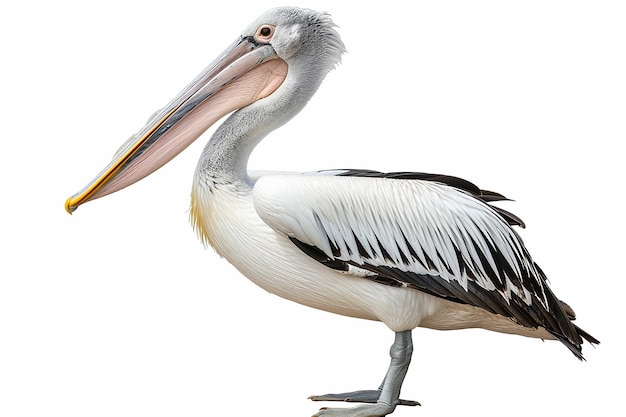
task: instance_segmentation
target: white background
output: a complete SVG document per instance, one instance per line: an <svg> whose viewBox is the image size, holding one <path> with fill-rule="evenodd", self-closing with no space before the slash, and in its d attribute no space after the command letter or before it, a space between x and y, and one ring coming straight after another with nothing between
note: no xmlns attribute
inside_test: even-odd
<svg viewBox="0 0 626 417"><path fill-rule="evenodd" d="M287 302L258 289L198 241L187 220L192 172L208 134L156 174L121 192L83 206L71 217L62 209L65 199L80 189L107 163L117 147L239 35L240 30L273 4L265 1L77 2L13 2L2 7L1 128L0 176L2 196L0 208L0 416L309 416L321 405L305 399L312 394L377 387L386 370L393 334L381 324L336 316ZM578 324L603 342L597 349L585 345L586 362L579 362L560 344L472 330L445 332L414 330L415 352L402 397L422 401L422 408L397 408L395 416L625 415L624 388L624 153L626 99L626 15L620 1L501 1L381 2L291 1L290 3L331 12L349 51L340 67L331 73L305 111L262 143L251 159L251 168L295 170L342 168L425 171L457 175L516 200L503 206L524 218L529 228L520 232L533 256L550 277L552 289L578 311Z"/></svg>

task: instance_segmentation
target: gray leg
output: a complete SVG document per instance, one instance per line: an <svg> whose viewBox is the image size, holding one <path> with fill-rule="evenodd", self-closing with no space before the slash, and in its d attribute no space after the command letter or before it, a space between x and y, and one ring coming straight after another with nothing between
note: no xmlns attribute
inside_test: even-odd
<svg viewBox="0 0 626 417"><path fill-rule="evenodd" d="M415 401L399 400L401 386L409 366L413 349L410 330L395 334L395 341L390 350L391 363L382 384L378 390L371 390L357 391L340 394L330 394L308 397L315 401L339 401L368 403L352 408L323 408L313 417L375 417L384 416L392 413L397 405L420 405Z"/></svg>

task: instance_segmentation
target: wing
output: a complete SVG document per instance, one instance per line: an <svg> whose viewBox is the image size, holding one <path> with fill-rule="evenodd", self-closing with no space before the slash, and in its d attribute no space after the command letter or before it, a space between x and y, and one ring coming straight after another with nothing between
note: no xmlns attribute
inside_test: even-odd
<svg viewBox="0 0 626 417"><path fill-rule="evenodd" d="M470 182L454 177L420 173L398 173L384 174L372 171L334 170L296 175L270 175L259 178L254 187L254 203L259 216L272 228L290 238L295 245L310 256L329 267L347 271L358 270L365 277L387 285L411 287L445 299L476 306L511 318L521 325L534 328L541 326L563 341L579 357L582 340L561 303L549 289L545 275L533 261L520 238L510 225L524 225L519 218L488 203L506 198L496 193L482 191Z"/></svg>

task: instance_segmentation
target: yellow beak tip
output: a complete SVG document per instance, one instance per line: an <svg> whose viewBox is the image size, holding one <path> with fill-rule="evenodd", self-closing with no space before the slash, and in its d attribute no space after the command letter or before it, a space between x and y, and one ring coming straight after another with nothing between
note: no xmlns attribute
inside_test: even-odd
<svg viewBox="0 0 626 417"><path fill-rule="evenodd" d="M67 199L65 203L65 210L71 215L76 210L77 206L73 206L72 203L71 205L73 198L71 197Z"/></svg>

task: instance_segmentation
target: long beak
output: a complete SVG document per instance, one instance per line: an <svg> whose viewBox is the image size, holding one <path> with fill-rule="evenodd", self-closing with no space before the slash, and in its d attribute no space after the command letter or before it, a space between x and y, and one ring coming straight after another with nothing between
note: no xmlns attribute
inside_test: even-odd
<svg viewBox="0 0 626 417"><path fill-rule="evenodd" d="M112 161L85 187L66 201L65 206L67 212L71 214L83 203L115 192L144 178L164 165L188 146L214 123L226 114L272 94L283 82L287 74L287 63L277 56L273 48L269 45L256 43L251 37L238 39L204 70L164 108L151 117L146 126L130 138L116 153Z"/></svg>

